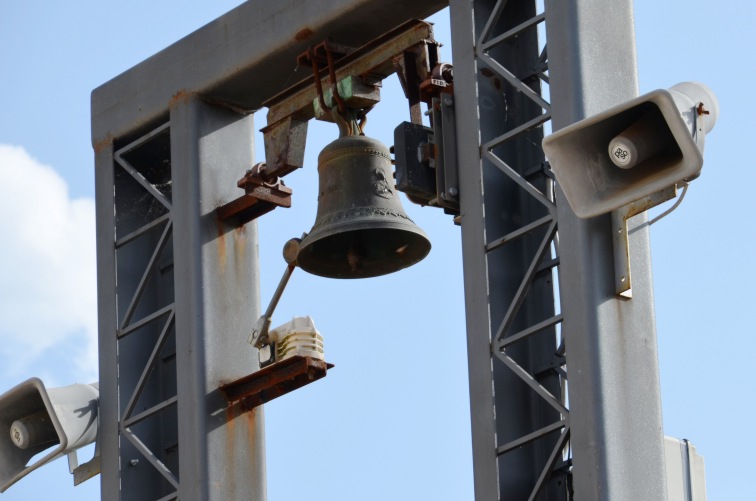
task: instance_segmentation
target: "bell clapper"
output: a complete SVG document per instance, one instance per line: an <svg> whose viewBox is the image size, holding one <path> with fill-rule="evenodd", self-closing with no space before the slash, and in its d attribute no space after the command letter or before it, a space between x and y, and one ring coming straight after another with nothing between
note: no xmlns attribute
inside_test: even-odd
<svg viewBox="0 0 756 501"><path fill-rule="evenodd" d="M347 261L352 272L353 273L357 273L362 266L362 262L364 253L360 246L358 242L354 242L347 252Z"/></svg>

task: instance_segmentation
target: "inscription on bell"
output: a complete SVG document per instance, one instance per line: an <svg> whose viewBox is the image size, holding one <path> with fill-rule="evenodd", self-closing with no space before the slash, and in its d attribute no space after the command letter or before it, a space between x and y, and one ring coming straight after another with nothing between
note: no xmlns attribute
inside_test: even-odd
<svg viewBox="0 0 756 501"><path fill-rule="evenodd" d="M337 184L332 184L325 187L325 188L321 194L321 195L334 193L340 190L341 190L341 185Z"/></svg>

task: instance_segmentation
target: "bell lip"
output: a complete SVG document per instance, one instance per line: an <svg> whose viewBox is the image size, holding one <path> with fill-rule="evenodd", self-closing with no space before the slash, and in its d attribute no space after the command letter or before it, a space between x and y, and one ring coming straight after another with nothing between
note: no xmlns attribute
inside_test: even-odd
<svg viewBox="0 0 756 501"><path fill-rule="evenodd" d="M403 210L398 193L394 193L391 202L375 198L382 195L366 192L350 204L326 203L319 197L316 221L309 233L302 240L297 258L297 265L308 273L326 278L347 279L370 278L390 274L418 263L428 255L432 246L427 234L412 221ZM343 157L377 157L374 161L381 170L385 169L383 181L391 176L391 157L389 148L382 141L366 136L342 136L326 145L318 156L318 170L322 189L324 169L336 168L335 172L346 172L346 167L336 161ZM355 241L345 234L364 231L364 253L359 251L358 264L353 268L347 260ZM319 248L316 252L310 252L315 244L332 239L328 246ZM394 249L398 251L395 258L392 254ZM412 246L404 251L405 244Z"/></svg>
<svg viewBox="0 0 756 501"><path fill-rule="evenodd" d="M309 267L314 264L307 259L303 261L303 257L307 258L307 250L314 244L327 238L335 236L331 233L320 232L316 231L307 235L302 241L297 259L297 266L307 273L326 278L343 279L353 279L372 278L391 274L412 266L426 258L432 249L432 242L421 228L414 226L410 229L406 224L391 222L385 224L382 229L406 232L413 236L418 252L411 260L404 261L398 260L392 262L395 266L389 269L375 268L376 272L372 272L365 274L346 274L332 273L328 270L323 270ZM350 226L359 226L353 222L333 226L329 228L339 227L343 230Z"/></svg>

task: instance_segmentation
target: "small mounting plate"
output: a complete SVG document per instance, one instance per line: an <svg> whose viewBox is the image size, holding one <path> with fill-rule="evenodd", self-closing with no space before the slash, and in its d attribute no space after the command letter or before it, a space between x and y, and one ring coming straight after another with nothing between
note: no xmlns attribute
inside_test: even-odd
<svg viewBox="0 0 756 501"><path fill-rule="evenodd" d="M240 402L245 410L250 410L269 401L299 388L326 376L327 370L335 366L321 360L309 357L294 356L275 363L233 382L222 384L219 388L231 406Z"/></svg>
<svg viewBox="0 0 756 501"><path fill-rule="evenodd" d="M227 222L236 226L240 226L269 212L278 207L291 208L292 190L284 185L283 181L276 177L270 180L266 180L264 175L265 163L258 163L238 181L237 186L245 190L245 194L236 199L217 208L216 213L219 220Z"/></svg>

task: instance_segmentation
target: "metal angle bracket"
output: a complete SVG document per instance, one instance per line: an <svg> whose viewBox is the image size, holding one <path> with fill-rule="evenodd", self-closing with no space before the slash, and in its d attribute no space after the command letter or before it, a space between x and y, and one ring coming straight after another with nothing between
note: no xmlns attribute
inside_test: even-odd
<svg viewBox="0 0 756 501"><path fill-rule="evenodd" d="M219 220L230 223L238 227L271 211L277 207L291 208L292 190L284 185L283 180L277 177L266 176L266 164L258 163L251 169L237 182L237 186L245 190L245 194L217 208L216 213Z"/></svg>
<svg viewBox="0 0 756 501"><path fill-rule="evenodd" d="M101 473L101 460L99 450L91 460L74 468L72 472L74 476L74 486L77 486Z"/></svg>
<svg viewBox="0 0 756 501"><path fill-rule="evenodd" d="M677 196L677 186L673 185L658 192L619 208L611 213L614 254L615 280L615 293L619 296L630 299L632 295L629 236L627 223L630 218L672 199Z"/></svg>
<svg viewBox="0 0 756 501"><path fill-rule="evenodd" d="M74 486L77 486L84 482L101 474L101 456L100 447L101 441L99 440L101 431L99 413L99 397L96 405L98 405L97 426L97 437L95 441L95 445L93 457L85 463L79 464L76 450L72 451L68 456L70 473L73 475L74 482Z"/></svg>
<svg viewBox="0 0 756 501"><path fill-rule="evenodd" d="M219 389L230 405L240 404L243 410L247 411L326 376L328 370L334 367L334 365L312 357L294 356L282 360L235 381L219 385Z"/></svg>
<svg viewBox="0 0 756 501"><path fill-rule="evenodd" d="M432 112L436 158L436 170L437 194L436 205L443 207L446 213L456 215L460 214L459 197L459 186L456 141L456 117L453 96L442 92L440 96L432 98Z"/></svg>

